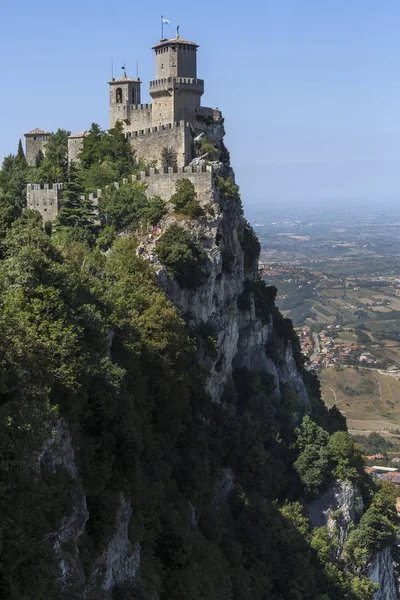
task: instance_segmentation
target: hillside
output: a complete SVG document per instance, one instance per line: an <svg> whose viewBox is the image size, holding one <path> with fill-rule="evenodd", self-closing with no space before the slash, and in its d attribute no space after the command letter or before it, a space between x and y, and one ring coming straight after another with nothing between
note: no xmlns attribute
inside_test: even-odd
<svg viewBox="0 0 400 600"><path fill-rule="evenodd" d="M375 431L388 433L399 429L400 419L400 382L397 377L375 369L355 369L350 367L341 369L330 368L322 371L320 375L322 394L327 406L336 405L346 417L348 428L353 433L370 433Z"/></svg>
<svg viewBox="0 0 400 600"><path fill-rule="evenodd" d="M95 208L85 193L110 169L123 179L140 168L118 128L105 134L93 128L85 140L80 164L67 167L63 201L55 223L44 223L38 211L24 210L20 194L26 182L58 168L66 136L58 135L59 152L47 154L41 166L27 167L22 151L6 160L1 172L0 215L0 350L1 530L0 591L5 600L105 599L122 600L307 600L364 600L396 597L392 553L397 527L395 492L366 476L361 452L346 432L346 424L336 408L328 410L321 400L318 380L304 368L304 358L290 320L283 318L275 305L276 288L266 286L258 276L259 242L244 217L239 192L222 138L214 139L214 161L206 160L196 168L211 167L212 180L206 195L200 195L185 173L164 198L152 196L143 181L136 180L108 189Z"/></svg>

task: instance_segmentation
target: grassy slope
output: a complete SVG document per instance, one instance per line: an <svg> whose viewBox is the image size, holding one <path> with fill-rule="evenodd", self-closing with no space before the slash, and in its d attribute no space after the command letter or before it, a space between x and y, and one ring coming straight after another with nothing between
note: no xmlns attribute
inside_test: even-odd
<svg viewBox="0 0 400 600"><path fill-rule="evenodd" d="M400 381L396 378L371 369L361 369L345 368L339 371L333 368L322 371L320 377L323 397L327 405L331 406L335 403L346 416L349 430L359 433L374 431L381 432L387 430L392 430L400 428Z"/></svg>

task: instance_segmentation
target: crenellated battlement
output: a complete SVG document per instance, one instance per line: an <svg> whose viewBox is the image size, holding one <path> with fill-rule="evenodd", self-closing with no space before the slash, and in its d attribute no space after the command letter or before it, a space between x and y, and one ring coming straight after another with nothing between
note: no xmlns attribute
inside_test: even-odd
<svg viewBox="0 0 400 600"><path fill-rule="evenodd" d="M63 191L64 185L61 181L57 183L43 183L37 184L31 183L27 184L27 190L29 191L46 190L56 190Z"/></svg>
<svg viewBox="0 0 400 600"><path fill-rule="evenodd" d="M126 137L130 139L133 138L138 138L136 137L167 131L165 130L170 130L178 128L190 128L190 123L183 121L178 121L173 123L163 124L158 126L148 127L137 131L127 132Z"/></svg>
<svg viewBox="0 0 400 600"><path fill-rule="evenodd" d="M57 183L27 184L27 208L33 210L39 211L44 221L54 221L56 218L61 205L61 202L63 194L64 184L60 182Z"/></svg>
<svg viewBox="0 0 400 600"><path fill-rule="evenodd" d="M181 77L169 77L167 78L163 78L150 81L150 88L163 85L172 84L198 85L204 87L204 80L195 78Z"/></svg>
<svg viewBox="0 0 400 600"><path fill-rule="evenodd" d="M171 168L166 170L153 168L139 174L134 174L120 182L115 182L104 189L99 189L81 198L88 198L95 206L103 196L105 191L113 188L118 188L131 182L145 183L148 197L158 196L167 202L175 191L175 185L178 180L184 178L190 179L194 185L200 201L209 202L213 187L213 167L209 166L198 168L191 166ZM58 212L61 207L64 187L64 183L48 183L40 184L28 183L27 188L27 208L39 211L45 221L54 221L57 217Z"/></svg>
<svg viewBox="0 0 400 600"><path fill-rule="evenodd" d="M129 111L152 110L152 105L151 103L139 104L132 104L126 103L124 104L120 104L115 106L116 110Z"/></svg>

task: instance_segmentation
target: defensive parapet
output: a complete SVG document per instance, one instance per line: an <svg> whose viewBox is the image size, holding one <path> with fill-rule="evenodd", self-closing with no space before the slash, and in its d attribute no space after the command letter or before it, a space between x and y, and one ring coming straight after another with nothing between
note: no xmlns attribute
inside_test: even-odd
<svg viewBox="0 0 400 600"><path fill-rule="evenodd" d="M140 130L128 132L125 136L129 139L144 135L146 135L163 131L168 130L179 128L190 128L190 123L183 121L178 121L178 122L159 125L145 128Z"/></svg>
<svg viewBox="0 0 400 600"><path fill-rule="evenodd" d="M60 206L63 194L63 183L48 184L27 184L27 208L33 210L39 211L44 221L53 221L56 219Z"/></svg>
<svg viewBox="0 0 400 600"><path fill-rule="evenodd" d="M190 123L183 120L176 122L140 129L136 131L131 131L126 134L138 158L144 158L149 162L154 161L157 167L161 167L163 163L162 154L164 148L172 149L176 156L176 163L178 167L182 167L188 164L192 159L192 144L193 140Z"/></svg>
<svg viewBox="0 0 400 600"><path fill-rule="evenodd" d="M189 179L194 185L200 203L210 202L213 192L213 170L211 166L207 166L204 170L196 169L191 166L175 169L169 168L167 172L163 170L150 169L148 174L142 172L139 176L132 175L132 181L139 181L147 184L146 193L148 197L159 196L165 201L169 200L175 191L176 182L183 178Z"/></svg>
<svg viewBox="0 0 400 600"><path fill-rule="evenodd" d="M110 106L110 128L114 127L118 120L123 122L125 127L125 131L129 131L134 129L138 129L152 126L152 104L142 104L120 103L118 104L114 104Z"/></svg>
<svg viewBox="0 0 400 600"><path fill-rule="evenodd" d="M176 182L183 178L189 179L193 183L200 202L205 203L212 199L213 191L213 170L211 166L201 168L188 167L170 168L166 170L158 170L151 167L148 172L142 172L138 175L133 175L128 179L112 184L116 189L130 181L146 184L146 193L148 197L158 196L167 202L175 191ZM63 193L63 183L53 184L27 184L27 208L39 211L45 221L54 221L61 206ZM101 189L88 195L88 199L96 206L105 192Z"/></svg>
<svg viewBox="0 0 400 600"><path fill-rule="evenodd" d="M153 98L157 96L157 92L163 93L167 89L171 89L179 90L184 89L186 93L193 93L201 96L204 92L204 80L185 77L169 77L167 78L158 79L150 81L150 93Z"/></svg>

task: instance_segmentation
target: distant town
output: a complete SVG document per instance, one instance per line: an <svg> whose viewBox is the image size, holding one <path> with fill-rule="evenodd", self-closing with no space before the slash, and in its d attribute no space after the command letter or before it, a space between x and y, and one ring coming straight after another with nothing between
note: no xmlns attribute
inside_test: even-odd
<svg viewBox="0 0 400 600"><path fill-rule="evenodd" d="M277 303L283 314L292 319L304 354L308 359L308 368L318 372L324 398L328 405L336 404L347 418L351 432L367 435L374 430L389 436L400 429L400 210L395 207L366 207L357 203L342 205L332 203L332 207L300 206L291 207L289 221L285 209L277 205L253 212L251 220L261 242L260 274L267 284L278 287Z"/></svg>

